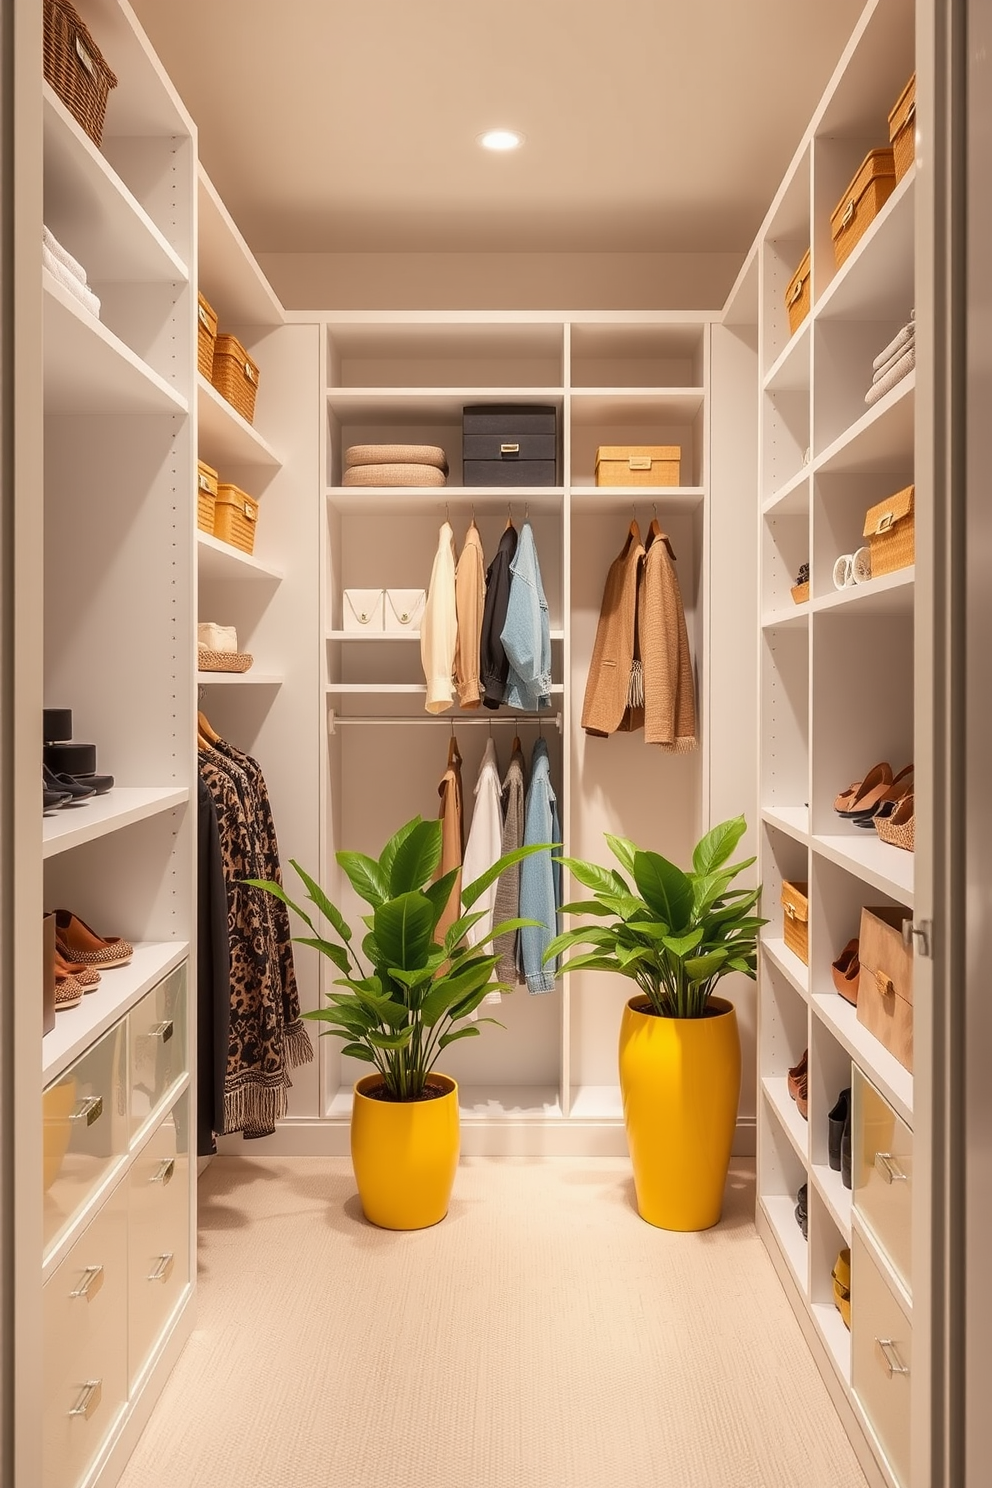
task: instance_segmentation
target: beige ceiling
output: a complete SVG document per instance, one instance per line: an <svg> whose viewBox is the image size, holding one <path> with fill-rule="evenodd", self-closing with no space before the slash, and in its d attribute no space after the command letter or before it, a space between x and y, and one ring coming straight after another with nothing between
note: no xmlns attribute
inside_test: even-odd
<svg viewBox="0 0 992 1488"><path fill-rule="evenodd" d="M336 0L133 0L137 12L198 125L204 166L256 252L431 251L727 251L747 248L863 5L860 0ZM519 153L497 157L479 149L475 135L492 126L512 126L528 137Z"/></svg>

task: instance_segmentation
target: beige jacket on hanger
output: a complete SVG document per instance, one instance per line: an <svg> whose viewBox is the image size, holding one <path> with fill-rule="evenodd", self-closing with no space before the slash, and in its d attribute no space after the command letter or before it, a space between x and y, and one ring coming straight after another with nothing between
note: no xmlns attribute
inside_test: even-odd
<svg viewBox="0 0 992 1488"><path fill-rule="evenodd" d="M457 633L454 670L459 703L462 708L478 708L481 703L480 674L480 647L485 591L485 563L480 532L473 518L466 535L462 552L458 559L455 578Z"/></svg>
<svg viewBox="0 0 992 1488"><path fill-rule="evenodd" d="M650 526L638 595L638 636L643 667L645 742L658 745L667 752L686 752L696 747L696 716L693 666L681 593L675 565L675 555L668 538L655 520Z"/></svg>
<svg viewBox="0 0 992 1488"><path fill-rule="evenodd" d="M454 534L449 522L445 521L440 527L438 548L435 557L421 627L421 658L427 686L426 711L433 714L444 712L451 707L453 695L452 681L457 635Z"/></svg>
<svg viewBox="0 0 992 1488"><path fill-rule="evenodd" d="M641 697L639 667L635 668L635 659L638 655L636 626L639 567L645 553L636 519L631 521L626 542L608 572L588 676L581 719L582 728L589 734L602 735L641 728L644 716L643 708L636 705Z"/></svg>
<svg viewBox="0 0 992 1488"><path fill-rule="evenodd" d="M461 870L463 862L464 835L461 766L462 762L456 739L452 734L449 745L447 766L438 788L440 803L439 815L442 825L442 857L435 877L436 881L455 868ZM442 942L448 929L460 916L462 875L460 870L435 931L436 942Z"/></svg>

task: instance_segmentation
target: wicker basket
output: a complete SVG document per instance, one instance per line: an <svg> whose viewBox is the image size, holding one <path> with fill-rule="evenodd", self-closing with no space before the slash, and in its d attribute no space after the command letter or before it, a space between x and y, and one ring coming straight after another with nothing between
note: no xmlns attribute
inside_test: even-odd
<svg viewBox="0 0 992 1488"><path fill-rule="evenodd" d="M915 526L914 499L915 487L911 485L901 490L869 510L866 516L863 535L867 538L870 547L871 575L875 577L910 566L915 563Z"/></svg>
<svg viewBox="0 0 992 1488"><path fill-rule="evenodd" d="M44 0L44 34L43 63L44 77L98 148L101 144L109 91L117 85L117 78L107 64L85 24L68 0Z"/></svg>
<svg viewBox="0 0 992 1488"><path fill-rule="evenodd" d="M792 586L790 592L795 604L801 604L808 601L810 593L810 581Z"/></svg>
<svg viewBox="0 0 992 1488"><path fill-rule="evenodd" d="M680 483L681 446L602 446L597 449L595 468L595 482L597 486L624 486L677 487Z"/></svg>
<svg viewBox="0 0 992 1488"><path fill-rule="evenodd" d="M246 672L253 664L253 657L250 653L216 652L203 647L197 647L197 671L206 671L236 673Z"/></svg>
<svg viewBox="0 0 992 1488"><path fill-rule="evenodd" d="M894 157L892 148L881 148L869 152L831 216L831 230L836 264L838 268L843 264L893 191L896 183Z"/></svg>
<svg viewBox="0 0 992 1488"><path fill-rule="evenodd" d="M790 332L794 334L808 314L811 304L810 274L811 270L811 254L808 248L787 288L785 295L785 302L789 318Z"/></svg>
<svg viewBox="0 0 992 1488"><path fill-rule="evenodd" d="M197 332L197 362L198 370L209 382L212 378L215 342L217 337L218 316L202 293L198 293Z"/></svg>
<svg viewBox="0 0 992 1488"><path fill-rule="evenodd" d="M214 348L211 378L214 387L248 422L252 424L259 379L259 369L237 338L231 335L222 334L217 336Z"/></svg>
<svg viewBox="0 0 992 1488"><path fill-rule="evenodd" d="M210 534L214 534L215 507L218 485L218 473L211 467L202 461L198 461L197 492L197 523L198 529Z"/></svg>
<svg viewBox="0 0 992 1488"><path fill-rule="evenodd" d="M893 148L896 183L900 181L913 166L915 158L915 124L916 102L915 98L916 76L914 72L888 117L890 143Z"/></svg>
<svg viewBox="0 0 992 1488"><path fill-rule="evenodd" d="M783 881L781 892L785 944L803 963L808 965L808 883Z"/></svg>
<svg viewBox="0 0 992 1488"><path fill-rule="evenodd" d="M253 549L259 504L234 484L220 483L217 489L213 535L251 555Z"/></svg>

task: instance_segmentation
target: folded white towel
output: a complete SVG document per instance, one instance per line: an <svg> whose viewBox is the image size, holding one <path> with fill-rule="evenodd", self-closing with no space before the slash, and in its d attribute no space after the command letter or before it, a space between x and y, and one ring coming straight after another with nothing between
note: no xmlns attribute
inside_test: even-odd
<svg viewBox="0 0 992 1488"><path fill-rule="evenodd" d="M886 375L878 382L873 384L866 395L865 402L870 406L877 402L896 386L899 382L916 368L915 343L908 348Z"/></svg>
<svg viewBox="0 0 992 1488"><path fill-rule="evenodd" d="M75 298L96 317L100 317L101 303L97 296L74 276L64 264L43 244L42 249L42 260L44 268Z"/></svg>
<svg viewBox="0 0 992 1488"><path fill-rule="evenodd" d="M85 270L55 237L47 227L43 225L43 244L83 285L87 285L87 278Z"/></svg>
<svg viewBox="0 0 992 1488"><path fill-rule="evenodd" d="M873 370L877 370L882 367L895 355L908 344L915 334L915 321L911 320L907 325L903 327L882 352L875 357L873 364Z"/></svg>
<svg viewBox="0 0 992 1488"><path fill-rule="evenodd" d="M877 384L910 349L915 349L915 335L905 343L884 363L875 370L872 381Z"/></svg>

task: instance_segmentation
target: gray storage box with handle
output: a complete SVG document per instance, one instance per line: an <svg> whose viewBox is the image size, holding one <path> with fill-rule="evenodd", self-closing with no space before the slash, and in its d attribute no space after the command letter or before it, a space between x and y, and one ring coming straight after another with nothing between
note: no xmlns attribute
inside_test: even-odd
<svg viewBox="0 0 992 1488"><path fill-rule="evenodd" d="M463 410L463 482L465 486L499 486L518 487L555 485L557 476L557 409L549 405L488 404L466 406Z"/></svg>

